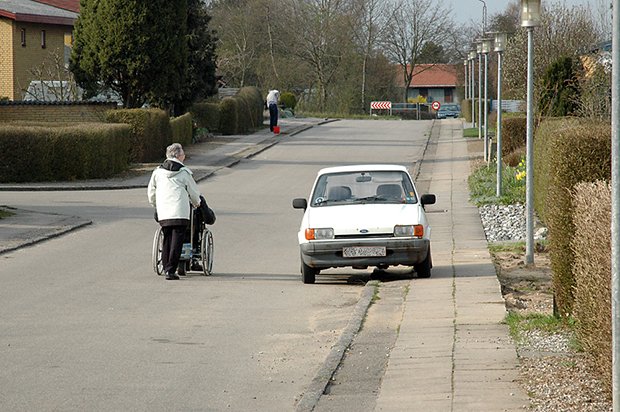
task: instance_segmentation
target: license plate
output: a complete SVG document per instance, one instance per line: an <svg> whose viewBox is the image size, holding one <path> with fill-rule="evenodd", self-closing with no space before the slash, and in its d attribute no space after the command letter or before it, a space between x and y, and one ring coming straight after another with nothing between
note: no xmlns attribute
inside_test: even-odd
<svg viewBox="0 0 620 412"><path fill-rule="evenodd" d="M343 247L343 256L348 258L363 257L382 257L386 256L386 247Z"/></svg>

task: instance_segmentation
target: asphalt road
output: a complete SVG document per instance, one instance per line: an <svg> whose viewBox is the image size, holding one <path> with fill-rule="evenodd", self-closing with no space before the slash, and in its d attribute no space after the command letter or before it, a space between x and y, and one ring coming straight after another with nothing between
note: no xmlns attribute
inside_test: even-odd
<svg viewBox="0 0 620 412"><path fill-rule="evenodd" d="M341 121L317 127L285 140L261 154L222 171L199 185L216 212L214 276L191 275L175 283L154 275L150 265L152 238L156 226L144 190L53 192L2 192L3 204L19 208L80 216L94 221L91 226L38 245L0 256L0 303L0 404L3 410L292 410L344 329L369 273L344 269L325 271L333 276L318 276L316 285L302 285L299 274L299 253L295 238L302 212L291 208L293 197L307 197L317 171L324 166L361 163L397 163L411 166L422 156L431 122Z"/></svg>

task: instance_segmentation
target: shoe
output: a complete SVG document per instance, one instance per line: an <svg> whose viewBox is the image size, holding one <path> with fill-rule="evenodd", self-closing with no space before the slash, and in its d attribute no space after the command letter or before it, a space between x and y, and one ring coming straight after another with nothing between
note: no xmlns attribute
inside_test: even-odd
<svg viewBox="0 0 620 412"><path fill-rule="evenodd" d="M181 278L174 273L168 273L165 278L167 280L178 280Z"/></svg>
<svg viewBox="0 0 620 412"><path fill-rule="evenodd" d="M191 265L191 270L193 271L197 271L201 272L203 271L203 267L197 262L193 262Z"/></svg>

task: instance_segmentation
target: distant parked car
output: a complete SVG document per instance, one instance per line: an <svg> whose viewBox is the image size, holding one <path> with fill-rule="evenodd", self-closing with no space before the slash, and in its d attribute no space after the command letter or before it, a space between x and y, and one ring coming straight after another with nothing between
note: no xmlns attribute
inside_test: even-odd
<svg viewBox="0 0 620 412"><path fill-rule="evenodd" d="M359 165L334 167L320 170L314 184L309 202L304 198L293 199L293 207L305 211L298 234L301 258L302 283L314 283L316 276L321 270L334 267L350 267L361 269L373 266L383 269L398 265L413 266L419 277L426 278L431 276L432 261L430 246L431 229L425 214L424 205L435 203L435 194L419 195L406 168L399 165Z"/></svg>
<svg viewBox="0 0 620 412"><path fill-rule="evenodd" d="M445 104L441 106L437 112L437 117L438 119L442 119L451 117L456 118L460 117L460 108L458 104Z"/></svg>

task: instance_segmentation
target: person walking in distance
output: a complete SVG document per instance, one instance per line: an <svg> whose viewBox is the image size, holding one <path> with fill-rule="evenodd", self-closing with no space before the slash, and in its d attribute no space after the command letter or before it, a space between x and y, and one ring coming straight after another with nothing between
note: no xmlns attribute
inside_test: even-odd
<svg viewBox="0 0 620 412"><path fill-rule="evenodd" d="M185 154L180 143L174 143L166 148L166 160L154 170L147 188L147 192L149 203L156 208L156 218L163 230L162 261L167 280L178 280L179 276L175 273L179 262L185 236L190 220L190 203L195 207L199 207L201 194L193 177L191 170L184 165Z"/></svg>
<svg viewBox="0 0 620 412"><path fill-rule="evenodd" d="M270 118L270 129L273 133L275 127L278 123L278 103L280 95L280 91L273 89L275 90L270 90L268 94L266 99L266 103L268 107Z"/></svg>

